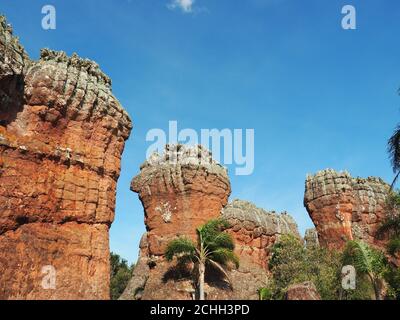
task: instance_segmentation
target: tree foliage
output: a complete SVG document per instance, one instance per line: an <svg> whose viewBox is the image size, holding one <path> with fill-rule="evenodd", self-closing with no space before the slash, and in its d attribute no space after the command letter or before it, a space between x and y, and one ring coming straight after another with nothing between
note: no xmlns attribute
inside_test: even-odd
<svg viewBox="0 0 400 320"><path fill-rule="evenodd" d="M392 135L388 141L388 152L393 171L395 173L395 177L392 183L391 188L392 190L394 186L395 185L400 173L400 125L395 128L395 129Z"/></svg>
<svg viewBox="0 0 400 320"><path fill-rule="evenodd" d="M353 265L357 272L359 280L361 279L360 275L365 276L369 279L374 290L375 298L378 300L382 299L380 292L382 281L387 270L387 261L383 252L373 248L364 242L362 241L354 240L348 242L343 253L343 265Z"/></svg>
<svg viewBox="0 0 400 320"><path fill-rule="evenodd" d="M185 263L190 261L196 264L199 272L199 279L198 279L200 299L204 299L204 273L206 267L213 267L222 273L229 282L229 278L226 272L226 268L232 263L237 267L239 266L239 259L234 253L234 243L232 237L224 231L229 226L228 222L222 219L211 220L197 229L198 237L198 241L196 244L192 241L184 237L172 240L166 247L165 256L168 261L172 261L175 256L180 264Z"/></svg>
<svg viewBox="0 0 400 320"><path fill-rule="evenodd" d="M393 259L389 259L388 268L385 274L385 279L389 287L389 297L400 300L400 272L398 266L394 261L399 260L400 255L400 193L397 189L396 191L390 191L387 198L386 213L387 219L383 221L378 230L377 235L379 237L388 239L387 252Z"/></svg>
<svg viewBox="0 0 400 320"><path fill-rule="evenodd" d="M121 258L118 254L111 252L110 255L110 266L111 264L110 273L110 295L112 300L118 299L125 289L132 275L132 270L133 272L134 265L129 266L126 260Z"/></svg>
<svg viewBox="0 0 400 320"><path fill-rule="evenodd" d="M283 299L287 290L290 285L307 281L312 281L315 285L320 294L322 299L327 300L338 299L340 282L338 279L338 272L341 264L340 255L336 252L321 248L315 247L306 248L300 239L292 235L284 235L279 240L272 248L272 255L269 263L269 267L272 275L268 288L272 293L273 299Z"/></svg>

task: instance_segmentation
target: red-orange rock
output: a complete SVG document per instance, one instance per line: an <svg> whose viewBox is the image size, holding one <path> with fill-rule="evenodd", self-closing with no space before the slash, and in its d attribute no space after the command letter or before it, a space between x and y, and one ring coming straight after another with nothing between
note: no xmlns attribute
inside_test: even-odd
<svg viewBox="0 0 400 320"><path fill-rule="evenodd" d="M213 161L208 151L200 147L167 146L166 152L162 155L153 155L142 167L141 173L132 181L132 190L138 192L145 210L145 221L148 232L143 236L140 246L140 256L132 278L120 299L181 299L186 300L194 299L196 291L193 279L193 264L176 269L176 264L165 261L163 254L169 241L181 235L190 237L197 242L196 228L210 220L221 217L229 221L231 225L227 231L233 235L240 261L239 269L228 270L230 285L208 267L206 271L206 299L213 300L258 299L257 290L267 284L267 266L270 248L281 234L292 232L298 235L297 227L292 218L285 214L279 215L262 210L247 202L238 200L226 205L230 190L230 183L225 169Z"/></svg>
<svg viewBox="0 0 400 320"><path fill-rule="evenodd" d="M201 147L167 146L165 153L161 155L155 154L142 165L140 174L132 180L131 190L138 193L145 211L145 223L148 230L149 254L154 255L163 255L167 244L170 240L180 235L185 235L197 241L196 228L210 220L219 217L222 208L226 205L231 192L229 179L225 168L213 161L209 152Z"/></svg>
<svg viewBox="0 0 400 320"><path fill-rule="evenodd" d="M114 217L116 183L120 172L120 157L132 126L129 117L112 94L110 80L93 61L78 58L75 54L68 58L65 53L42 49L40 61L31 61L11 33L3 17L0 21L0 250L0 299L107 299L109 295L109 258L108 231ZM52 265L57 272L56 289L52 290L42 288L42 266Z"/></svg>
<svg viewBox="0 0 400 320"><path fill-rule="evenodd" d="M232 235L236 245L236 252L242 263L246 260L251 263L259 266L266 271L268 268L268 263L270 256L270 249L281 235L286 234L292 234L300 238L296 224L293 218L285 212L281 214L277 214L274 212L268 212L263 209L257 207L253 204L249 202L240 200L234 200L223 209L222 217L228 221L231 226L227 231Z"/></svg>
<svg viewBox="0 0 400 320"><path fill-rule="evenodd" d="M329 169L317 173L316 175L307 177L304 204L317 229L320 245L332 248L343 248L347 241L355 239L362 240L373 245L383 247L385 242L376 237L376 231L380 223L385 219L386 215L385 208L387 195L389 187L382 179L378 178L370 177L366 179L358 178L353 178L346 172L337 172Z"/></svg>
<svg viewBox="0 0 400 320"><path fill-rule="evenodd" d="M315 286L312 282L304 282L304 283L292 285L290 286L289 287L286 293L286 300L321 300L321 298Z"/></svg>
<svg viewBox="0 0 400 320"><path fill-rule="evenodd" d="M145 211L145 222L148 232L143 236L140 247L140 254L138 265L130 282L121 299L192 299L195 291L191 280L186 277L182 277L182 274L188 276L190 272L183 270L176 271L173 263L165 262L164 255L165 249L169 241L180 236L187 236L197 243L197 235L196 228L202 225L208 221L219 217L222 208L226 205L231 191L229 179L225 168L215 162L212 158L210 152L200 146L190 147L179 145L167 145L164 153L160 155L155 152L141 167L140 174L132 180L131 189L138 193Z"/></svg>

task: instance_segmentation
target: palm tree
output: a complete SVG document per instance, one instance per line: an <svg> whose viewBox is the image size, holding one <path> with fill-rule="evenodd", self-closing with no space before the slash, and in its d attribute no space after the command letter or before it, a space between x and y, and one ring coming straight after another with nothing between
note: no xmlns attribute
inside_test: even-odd
<svg viewBox="0 0 400 320"><path fill-rule="evenodd" d="M391 137L388 141L388 149L389 157L391 161L393 171L395 175L395 177L391 185L390 190L391 191L400 175L400 125L398 125L394 131ZM400 89L398 90L399 94L400 94Z"/></svg>
<svg viewBox="0 0 400 320"><path fill-rule="evenodd" d="M211 266L219 270L226 278L229 282L229 277L225 269L232 261L237 268L239 265L238 257L234 253L234 243L231 236L223 230L230 226L224 219L211 220L197 229L198 239L197 245L192 241L183 237L172 240L168 245L165 254L166 260L171 261L176 257L179 263L194 262L197 267L198 273L198 282L199 296L200 300L204 300L204 280L206 267Z"/></svg>
<svg viewBox="0 0 400 320"><path fill-rule="evenodd" d="M400 175L400 124L395 130L388 142L388 150L389 156L394 174L395 174L395 177L391 185L390 190L391 191Z"/></svg>
<svg viewBox="0 0 400 320"><path fill-rule="evenodd" d="M386 219L380 226L378 230L378 236L387 235L389 236L389 243L388 241L387 247L388 253L394 256L396 253L400 251L400 216L394 216Z"/></svg>
<svg viewBox="0 0 400 320"><path fill-rule="evenodd" d="M343 261L344 265L352 264L355 268L358 274L363 274L367 276L371 283L373 287L375 295L376 300L381 300L382 298L380 292L380 284L386 269L386 260L384 254L380 251L374 249L369 246L365 243L361 241L354 240L348 242L344 251L343 256Z"/></svg>
<svg viewBox="0 0 400 320"><path fill-rule="evenodd" d="M385 220L381 223L377 231L377 236L380 237L386 236L389 240L387 246L387 250L390 255L395 256L397 252L400 252L400 198L400 193L397 191L392 191L389 195L387 199L387 204L386 208L387 212L387 216Z"/></svg>

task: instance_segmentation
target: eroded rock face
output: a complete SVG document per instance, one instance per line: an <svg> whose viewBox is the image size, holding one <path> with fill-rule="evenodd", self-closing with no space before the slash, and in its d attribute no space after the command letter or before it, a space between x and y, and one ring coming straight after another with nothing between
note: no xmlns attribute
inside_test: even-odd
<svg viewBox="0 0 400 320"><path fill-rule="evenodd" d="M268 282L268 264L272 247L282 234L292 234L300 238L296 224L292 217L285 212L278 214L273 211L269 212L256 206L250 202L236 199L227 205L221 213L221 217L228 221L231 227L225 231L231 234L235 242L235 252L240 260L240 268L229 271L229 277L232 285L230 289L221 290L219 285L210 285L208 291L207 299L240 300L256 300L259 298L258 293L258 289L266 286Z"/></svg>
<svg viewBox="0 0 400 320"><path fill-rule="evenodd" d="M133 179L131 189L138 193L145 211L145 223L148 231L143 237L141 242L140 255L138 262L139 268L135 268L133 277L121 299L192 299L194 292L192 282L188 277L190 270L175 270L174 265L164 260L164 252L169 241L180 236L190 237L193 241L197 242L196 228L212 219L218 218L222 209L226 204L231 191L229 179L225 168L215 162L212 158L210 152L200 146L190 147L179 145L167 145L163 154L153 154L141 167L140 174Z"/></svg>
<svg viewBox="0 0 400 320"><path fill-rule="evenodd" d="M385 218L385 214L386 196L390 186L380 178L370 177L366 179L358 178L353 178L346 172L337 172L329 169L317 173L316 175L307 177L304 204L316 227L318 234L320 245L332 248L343 248L347 240L358 239L377 246L383 246L382 240L377 239L376 235L376 231L379 225Z"/></svg>
<svg viewBox="0 0 400 320"><path fill-rule="evenodd" d="M286 295L286 300L321 300L321 298L315 286L312 282L304 282L304 283L292 285L288 288Z"/></svg>
<svg viewBox="0 0 400 320"><path fill-rule="evenodd" d="M230 223L231 227L228 231L235 239L236 247L236 252L242 261L247 260L260 266L264 269L267 269L270 249L279 237L284 234L292 234L300 238L298 231L297 225L292 217L285 212L281 214L277 214L274 212L268 212L263 209L257 207L253 204L249 202L240 200L234 200L223 209L222 217Z"/></svg>
<svg viewBox="0 0 400 320"><path fill-rule="evenodd" d="M153 267L148 250L148 236L147 231L142 237L139 246L139 256L136 264L132 274L132 277L128 284L123 293L119 298L121 300L142 300L144 291L150 275L150 267Z"/></svg>
<svg viewBox="0 0 400 320"><path fill-rule="evenodd" d="M319 242L317 230L314 228L310 228L312 229L307 229L305 232L304 240L307 248L318 248L319 246Z"/></svg>
<svg viewBox="0 0 400 320"><path fill-rule="evenodd" d="M180 235L184 235L197 240L196 228L211 219L218 217L222 208L226 205L231 191L229 179L225 168L215 162L208 151L201 147L167 146L165 152L161 155L155 154L141 166L140 174L133 179L131 186L132 191L137 192L145 210L145 223L148 230L149 254L157 256L163 255L167 244L170 240Z"/></svg>
<svg viewBox="0 0 400 320"><path fill-rule="evenodd" d="M239 270L229 270L230 285L218 274L207 268L205 293L208 300L225 299L258 299L257 290L267 284L267 266L270 248L281 234L290 233L298 234L297 227L292 218L286 214L278 215L260 209L248 202L236 200L225 207L230 191L230 184L226 171L212 160L210 153L201 147L189 148L181 146L177 156L168 152L176 148L168 146L163 156L154 156L143 165L140 175L132 181L132 190L138 192L145 209L145 220L148 231L142 238L138 263L131 280L121 299L157 299L190 300L196 297L194 266L189 264L178 269L175 263L166 262L163 255L168 241L179 236L189 236L197 242L196 228L213 218L223 217L231 223L231 227L226 231L232 234L240 260ZM171 158L177 160L173 163L166 161Z"/></svg>
<svg viewBox="0 0 400 320"><path fill-rule="evenodd" d="M111 92L111 80L99 70L98 65L91 61L80 59L75 55L68 57L62 52L42 50L40 61L31 61L17 41L11 34L11 30L2 18L0 25L0 274L0 299L26 298L31 299L107 299L109 295L109 259L108 230L114 218L116 184L120 171L120 157L132 127L129 117ZM52 265L57 272L56 290L45 290L42 285L42 266Z"/></svg>

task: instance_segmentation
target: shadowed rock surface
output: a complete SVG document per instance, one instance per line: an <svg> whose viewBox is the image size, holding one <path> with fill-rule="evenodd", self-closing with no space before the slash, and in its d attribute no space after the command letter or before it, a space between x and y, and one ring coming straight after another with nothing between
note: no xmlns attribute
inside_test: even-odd
<svg viewBox="0 0 400 320"><path fill-rule="evenodd" d="M76 56L69 57L63 52L57 52L46 49L42 50L40 61L31 61L12 33L4 18L0 18L0 299L109 299L109 247L108 230L114 218L116 184L120 171L120 157L132 127L129 117L111 92L111 80L101 71L96 63ZM42 286L42 267L52 265L56 272L56 290L45 290Z"/></svg>
<svg viewBox="0 0 400 320"><path fill-rule="evenodd" d="M376 231L379 225L386 217L385 210L387 193L390 187L381 178L370 177L366 179L360 178L352 178L348 172L337 172L330 169L318 172L315 176L307 176L305 192L304 204L317 229L320 245L332 248L343 248L348 240L358 239L377 246L383 246L385 241L377 239L376 235Z"/></svg>

